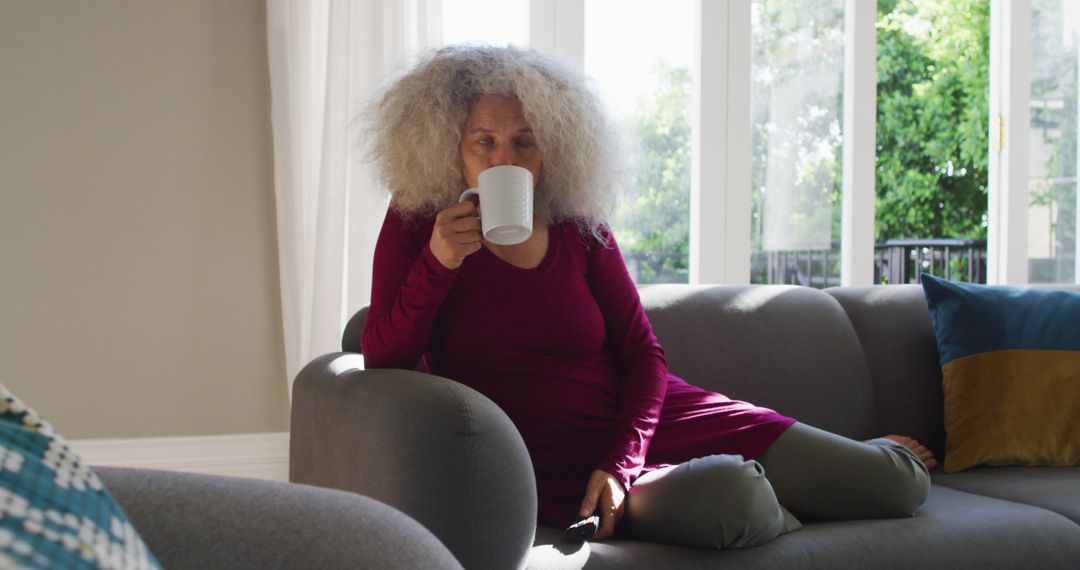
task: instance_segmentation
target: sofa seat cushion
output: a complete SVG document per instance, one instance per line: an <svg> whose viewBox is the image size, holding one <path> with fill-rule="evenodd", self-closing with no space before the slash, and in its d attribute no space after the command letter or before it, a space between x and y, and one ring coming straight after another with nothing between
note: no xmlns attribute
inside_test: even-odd
<svg viewBox="0 0 1080 570"><path fill-rule="evenodd" d="M1047 467L1005 466L999 467L981 467L954 474L936 473L931 477L934 483L962 491L1040 507L1059 513L1080 525L1080 467Z"/></svg>
<svg viewBox="0 0 1080 570"><path fill-rule="evenodd" d="M1040 508L967 493L935 484L930 498L912 518L901 519L807 522L802 530L786 534L765 545L750 549L718 551L680 547L652 543L615 540L577 545L563 541L561 530L540 526L527 566L535 569L574 568L789 568L812 569L857 568L965 568L996 567L1067 568L1080 558L1080 527L1059 514Z"/></svg>

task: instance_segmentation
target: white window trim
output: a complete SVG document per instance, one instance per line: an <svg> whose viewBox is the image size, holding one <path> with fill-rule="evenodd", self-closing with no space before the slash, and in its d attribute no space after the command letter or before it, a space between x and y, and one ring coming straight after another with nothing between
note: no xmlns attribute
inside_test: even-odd
<svg viewBox="0 0 1080 570"><path fill-rule="evenodd" d="M845 13L845 42L843 147L842 227L841 246L841 286L871 285L874 278L876 134L876 34L877 0L846 0Z"/></svg>
<svg viewBox="0 0 1080 570"><path fill-rule="evenodd" d="M529 42L530 47L556 56L580 69L584 69L585 21L585 13L584 0L531 0L529 8Z"/></svg>
<svg viewBox="0 0 1080 570"><path fill-rule="evenodd" d="M725 2L697 0L695 4L694 75L692 98L692 145L690 227L690 282L696 284L748 284L750 280L751 242L752 129L750 64L752 51L750 31L750 0L732 0Z"/></svg>
<svg viewBox="0 0 1080 570"><path fill-rule="evenodd" d="M987 283L991 285L1004 284L1024 284L1028 283L1027 231L1029 191L1028 168L1030 114L1031 0L991 0L990 59L990 136L988 174L988 222ZM1004 134L1000 135L998 129L999 116ZM1004 140L1004 148L1000 148L999 140Z"/></svg>

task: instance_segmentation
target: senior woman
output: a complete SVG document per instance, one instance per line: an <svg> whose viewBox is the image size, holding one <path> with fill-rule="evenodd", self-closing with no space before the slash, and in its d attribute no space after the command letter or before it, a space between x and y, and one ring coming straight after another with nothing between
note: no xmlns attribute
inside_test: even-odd
<svg viewBox="0 0 1080 570"><path fill-rule="evenodd" d="M367 365L373 368L412 368L421 356L432 373L459 381L486 395L505 411L522 435L535 470L541 523L563 527L593 513L601 517L594 541L618 534L641 539L717 548L755 546L800 526L796 517L833 518L908 517L927 497L932 454L914 440L895 436L860 443L805 425L772 410L699 389L670 374L606 219L613 205L620 176L618 140L600 104L580 75L533 51L507 47L449 47L433 52L387 89L372 109L372 155L392 198L375 251L372 299L361 342ZM535 186L534 230L526 242L499 246L483 239L476 205L457 199L488 167L517 165L530 171Z"/></svg>

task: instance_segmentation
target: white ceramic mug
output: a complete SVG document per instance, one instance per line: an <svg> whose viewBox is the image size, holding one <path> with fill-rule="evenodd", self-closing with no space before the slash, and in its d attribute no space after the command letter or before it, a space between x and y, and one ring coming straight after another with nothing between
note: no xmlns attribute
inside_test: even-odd
<svg viewBox="0 0 1080 570"><path fill-rule="evenodd" d="M459 203L472 195L478 196L483 237L490 242L499 245L512 245L524 242L531 236L533 217L533 179L530 171L522 167L511 165L502 165L487 169L479 174L477 188L470 188L461 195Z"/></svg>

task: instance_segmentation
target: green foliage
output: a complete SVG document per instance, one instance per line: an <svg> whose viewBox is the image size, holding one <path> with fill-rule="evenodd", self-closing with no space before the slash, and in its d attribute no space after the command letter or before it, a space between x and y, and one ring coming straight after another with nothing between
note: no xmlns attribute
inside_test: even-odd
<svg viewBox="0 0 1080 570"><path fill-rule="evenodd" d="M752 247L753 251L797 249L829 249L840 235L842 176L842 145L841 130L844 53L844 2L835 0L765 0L753 3L753 24ZM763 263L754 263L753 282L765 282L767 278Z"/></svg>
<svg viewBox="0 0 1080 570"><path fill-rule="evenodd" d="M917 238L985 238L988 182L989 0L878 0L877 99L876 239ZM834 242L839 236L842 167L840 130L843 104L835 70L843 67L843 3L817 0L764 0L753 2L754 33L753 246L757 252L764 247L763 217L769 164L791 169L792 202L783 221L799 236L800 227L817 228L830 223ZM629 266L641 283L685 281L688 273L690 160L690 71L662 64L658 73L661 83L653 97L641 103L628 125L636 145L630 160L635 170L630 192L612 219ZM1075 53L1062 59L1059 67L1072 73L1033 74L1033 90L1055 90L1064 101L1064 119L1056 115L1044 119L1062 129L1055 153L1045 168L1047 178L1076 177L1076 96ZM1054 229L1059 248L1075 248L1075 184L1050 184L1032 197L1036 203L1056 203L1061 213ZM783 113L770 106L789 105ZM1036 18L1042 0L1035 0Z"/></svg>
<svg viewBox="0 0 1080 570"><path fill-rule="evenodd" d="M876 240L920 237L985 238L987 202L989 6L988 0L894 0L879 2L877 54L878 92L877 109Z"/></svg>
<svg viewBox="0 0 1080 570"><path fill-rule="evenodd" d="M629 129L635 145L630 159L633 175L626 199L621 202L613 219L620 245L632 275L641 283L688 282L689 238L689 218L691 150L690 99L691 77L688 69L661 63L657 75L662 81L653 97L640 103L637 111L630 120Z"/></svg>

